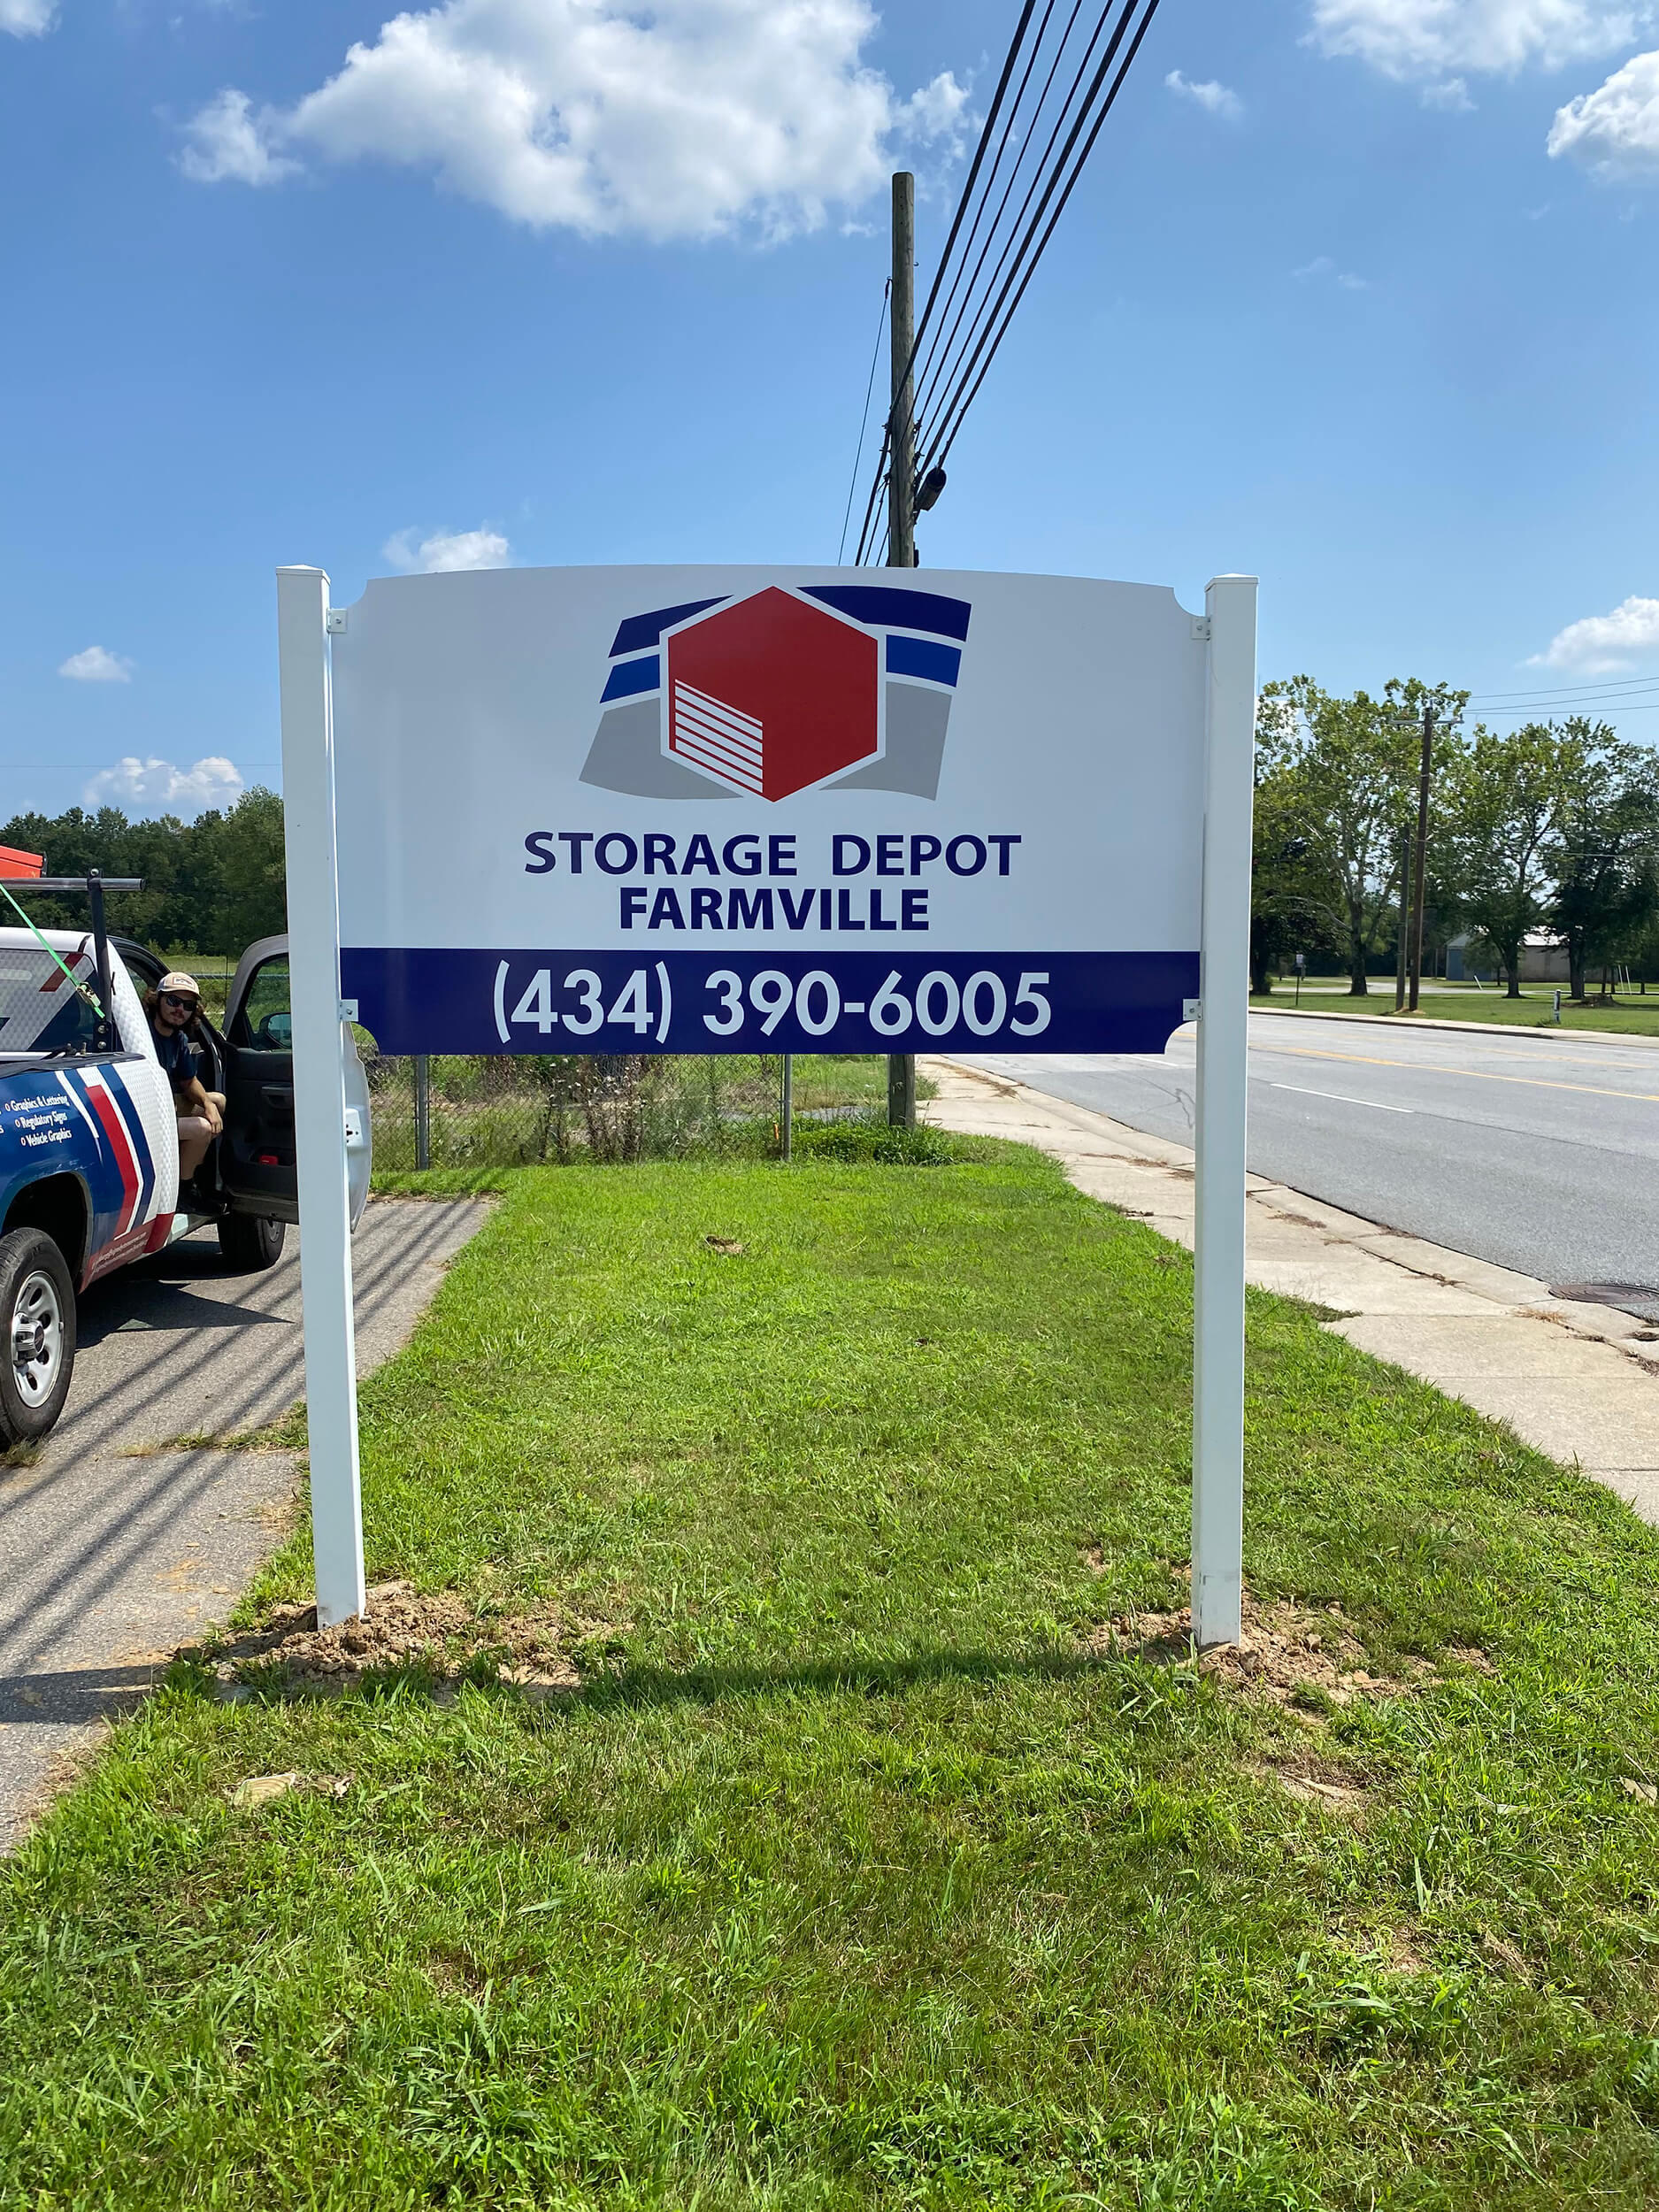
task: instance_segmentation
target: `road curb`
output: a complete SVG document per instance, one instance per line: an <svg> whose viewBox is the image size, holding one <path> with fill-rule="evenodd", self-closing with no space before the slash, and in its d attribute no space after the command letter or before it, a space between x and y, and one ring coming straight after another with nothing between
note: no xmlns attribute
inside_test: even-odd
<svg viewBox="0 0 1659 2212"><path fill-rule="evenodd" d="M1432 1032L1461 1032L1506 1037L1592 1038L1598 1041L1650 1049L1659 1048L1659 1037L1650 1038L1629 1033L1570 1028L1549 1024L1529 1025L1501 1023L1492 1024L1400 1014L1377 1015L1340 1014L1325 1010L1305 1010L1285 1006L1268 1007L1251 1003L1250 1014L1394 1028L1408 1026Z"/></svg>

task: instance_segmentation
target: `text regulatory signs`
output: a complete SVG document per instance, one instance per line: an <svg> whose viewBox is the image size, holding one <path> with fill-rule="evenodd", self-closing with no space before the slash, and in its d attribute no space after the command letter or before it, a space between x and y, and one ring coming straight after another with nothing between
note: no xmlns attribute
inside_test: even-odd
<svg viewBox="0 0 1659 2212"><path fill-rule="evenodd" d="M1197 991L1206 646L1167 588L975 572L696 567L489 572L373 581L332 641L342 987L383 1051L1160 1050Z"/></svg>

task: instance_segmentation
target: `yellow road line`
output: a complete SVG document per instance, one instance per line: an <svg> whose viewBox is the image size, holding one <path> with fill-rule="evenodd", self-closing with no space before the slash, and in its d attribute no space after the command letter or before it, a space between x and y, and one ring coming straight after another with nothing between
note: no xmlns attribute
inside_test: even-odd
<svg viewBox="0 0 1659 2212"><path fill-rule="evenodd" d="M1617 1098L1636 1102L1659 1102L1659 1094L1633 1093L1571 1083L1555 1082L1455 1067L1403 1062L1382 1056L1332 1052L1310 1048L1257 1046L1255 1049L1294 1056L1399 1068L1416 1073L1449 1073L1531 1087L1543 1087Z"/></svg>

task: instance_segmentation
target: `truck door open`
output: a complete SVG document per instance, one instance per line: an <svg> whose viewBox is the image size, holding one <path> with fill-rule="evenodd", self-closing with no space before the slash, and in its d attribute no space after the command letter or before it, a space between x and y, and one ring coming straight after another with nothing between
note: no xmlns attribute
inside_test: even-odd
<svg viewBox="0 0 1659 2212"><path fill-rule="evenodd" d="M298 1219L292 1057L292 1026L288 939L284 936L258 941L243 954L227 997L225 1024L226 1129L219 1148L219 1178L235 1212L291 1222ZM354 1229L366 1203L372 1165L368 1080L349 1026L342 1026L348 1125L347 1165Z"/></svg>

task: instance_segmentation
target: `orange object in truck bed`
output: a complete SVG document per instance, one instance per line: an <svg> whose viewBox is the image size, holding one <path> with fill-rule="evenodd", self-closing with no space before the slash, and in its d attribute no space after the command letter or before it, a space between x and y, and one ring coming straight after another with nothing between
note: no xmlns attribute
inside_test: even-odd
<svg viewBox="0 0 1659 2212"><path fill-rule="evenodd" d="M42 875L45 856L0 846L0 879L35 879Z"/></svg>

